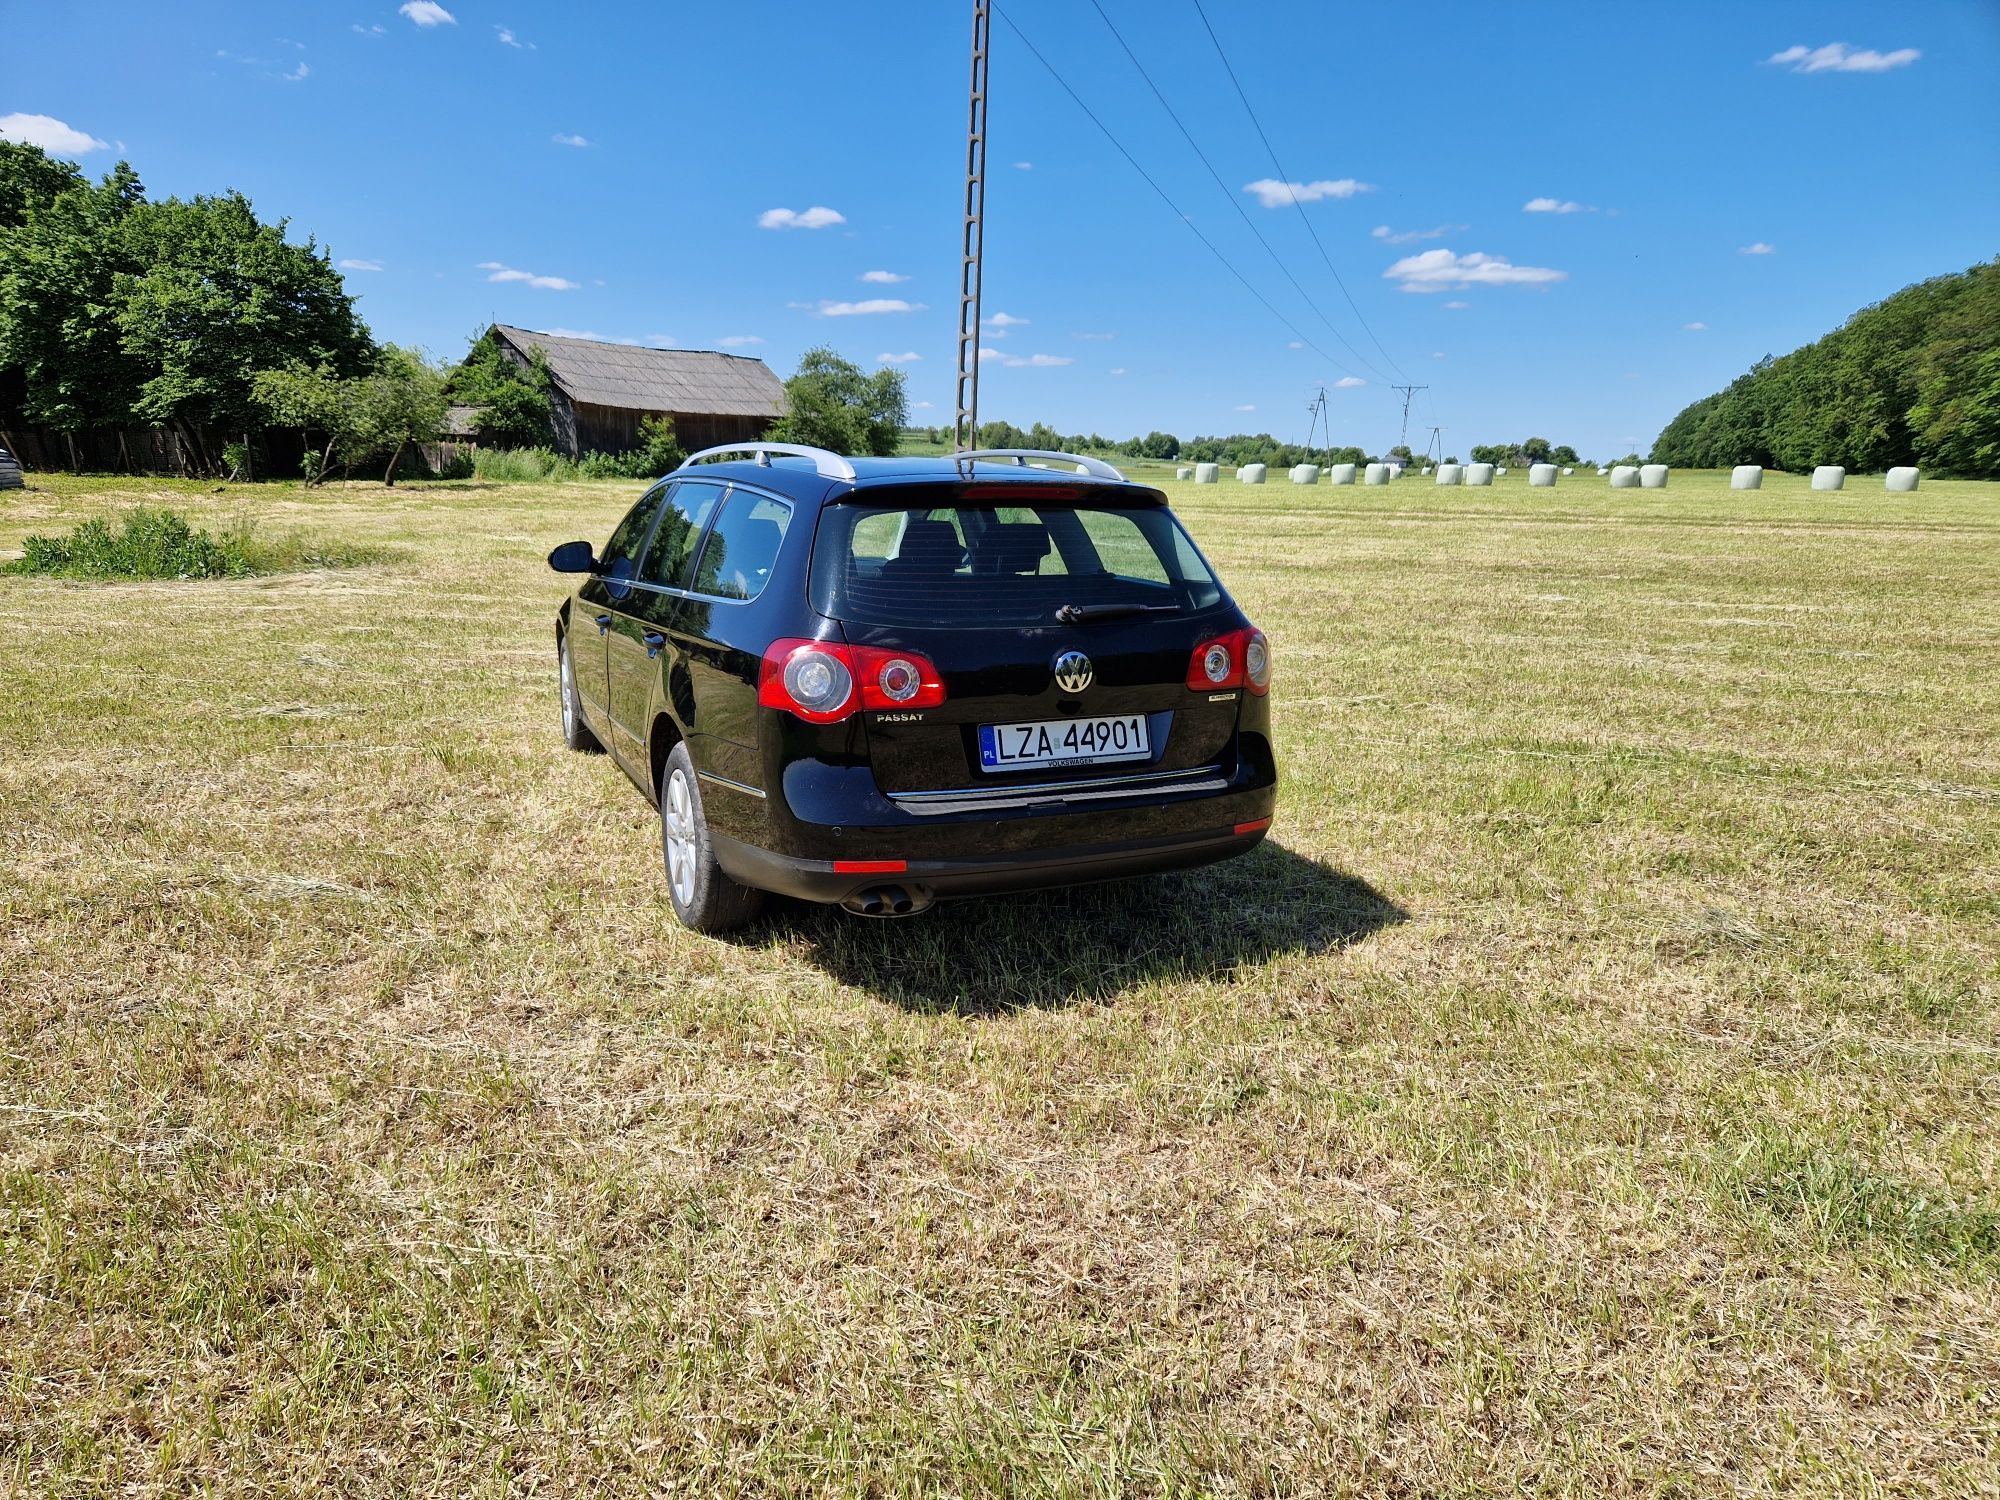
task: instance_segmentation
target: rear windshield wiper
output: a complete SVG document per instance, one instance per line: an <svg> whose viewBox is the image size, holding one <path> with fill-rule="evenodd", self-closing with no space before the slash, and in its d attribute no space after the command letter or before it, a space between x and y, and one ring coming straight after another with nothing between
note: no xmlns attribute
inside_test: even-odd
<svg viewBox="0 0 2000 1500"><path fill-rule="evenodd" d="M1116 618L1140 614L1178 611L1179 605L1154 605L1134 603L1110 603L1093 605L1064 604L1056 610L1057 622L1067 625L1074 625L1096 620Z"/></svg>

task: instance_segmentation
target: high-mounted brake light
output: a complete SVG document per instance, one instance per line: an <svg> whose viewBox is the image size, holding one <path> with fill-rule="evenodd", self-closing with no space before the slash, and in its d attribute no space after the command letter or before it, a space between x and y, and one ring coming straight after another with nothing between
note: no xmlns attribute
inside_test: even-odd
<svg viewBox="0 0 2000 1500"><path fill-rule="evenodd" d="M1260 630L1250 627L1202 642L1192 652L1187 675L1187 687L1194 691L1219 691L1246 687L1253 693L1261 695L1267 692L1270 678L1269 642Z"/></svg>
<svg viewBox="0 0 2000 1500"><path fill-rule="evenodd" d="M851 646L841 642L788 638L775 641L764 654L760 667L758 700L760 705L786 710L813 724L839 723L858 710L871 711L935 707L945 702L945 689L937 669L927 657L915 652Z"/></svg>

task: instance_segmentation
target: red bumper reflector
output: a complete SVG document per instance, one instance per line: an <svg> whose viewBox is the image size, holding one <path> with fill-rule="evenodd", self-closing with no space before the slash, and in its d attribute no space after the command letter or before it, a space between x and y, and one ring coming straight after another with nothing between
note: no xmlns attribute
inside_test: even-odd
<svg viewBox="0 0 2000 1500"><path fill-rule="evenodd" d="M902 873L907 870L907 862L903 860L835 860L832 866L834 873L855 874L877 874Z"/></svg>
<svg viewBox="0 0 2000 1500"><path fill-rule="evenodd" d="M1262 819L1235 825L1234 831L1236 835L1241 836L1265 830L1271 825L1273 818L1267 817Z"/></svg>

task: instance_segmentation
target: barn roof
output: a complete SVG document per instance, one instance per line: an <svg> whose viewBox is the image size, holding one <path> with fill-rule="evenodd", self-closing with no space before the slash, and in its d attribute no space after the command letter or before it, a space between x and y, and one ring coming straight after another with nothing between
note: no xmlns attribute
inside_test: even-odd
<svg viewBox="0 0 2000 1500"><path fill-rule="evenodd" d="M774 417L785 412L785 391L777 376L760 359L708 351L647 348L539 332L495 324L493 332L525 356L530 347L540 348L556 383L572 401L646 412Z"/></svg>

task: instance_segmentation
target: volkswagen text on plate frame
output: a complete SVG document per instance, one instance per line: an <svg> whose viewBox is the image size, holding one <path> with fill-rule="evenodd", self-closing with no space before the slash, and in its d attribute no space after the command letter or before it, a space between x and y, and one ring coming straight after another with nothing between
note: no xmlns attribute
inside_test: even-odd
<svg viewBox="0 0 2000 1500"><path fill-rule="evenodd" d="M564 735L574 749L606 749L658 808L668 893L682 922L713 932L747 921L768 891L875 915L908 915L944 898L1033 889L1196 866L1251 850L1269 829L1277 784L1269 730L1270 653L1158 493L1092 458L1008 451L930 459L852 459L817 449L767 444L704 451L644 491L599 550L582 541L556 548L550 565L581 580L556 613L557 664Z"/></svg>

